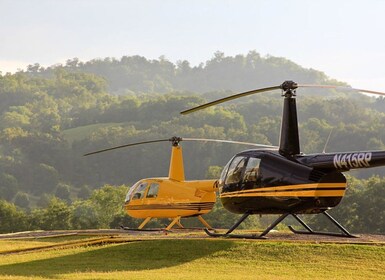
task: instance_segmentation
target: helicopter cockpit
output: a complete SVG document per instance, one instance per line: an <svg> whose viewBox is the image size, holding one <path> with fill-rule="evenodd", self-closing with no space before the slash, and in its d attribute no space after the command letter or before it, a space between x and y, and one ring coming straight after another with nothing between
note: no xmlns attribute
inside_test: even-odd
<svg viewBox="0 0 385 280"><path fill-rule="evenodd" d="M235 156L225 167L222 172L219 182L219 186L223 192L228 192L240 190L244 190L257 188L260 184L260 175L259 168L261 160L262 159L250 156Z"/></svg>

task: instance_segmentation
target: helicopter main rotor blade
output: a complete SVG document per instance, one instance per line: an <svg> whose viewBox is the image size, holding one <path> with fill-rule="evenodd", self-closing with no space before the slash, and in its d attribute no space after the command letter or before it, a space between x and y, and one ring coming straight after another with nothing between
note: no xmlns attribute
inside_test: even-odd
<svg viewBox="0 0 385 280"><path fill-rule="evenodd" d="M321 88L338 89L342 90L355 91L362 92L372 94L381 95L385 96L385 93L383 92L374 91L370 90L363 89L359 89L346 86L325 85L306 84L299 84L296 86L300 87L317 88Z"/></svg>
<svg viewBox="0 0 385 280"><path fill-rule="evenodd" d="M172 141L169 139L157 139L159 140L146 141L134 143L117 146L100 150L84 154L83 156L86 156L95 154L100 153L117 149L127 147L139 145L143 144L147 144L161 142Z"/></svg>
<svg viewBox="0 0 385 280"><path fill-rule="evenodd" d="M200 110L207 108L211 106L219 104L225 102L242 97L254 94L273 90L277 89L281 89L281 84L280 86L276 86L258 89L245 92L233 95L223 98L204 104L187 110L181 112L182 115L184 115Z"/></svg>
<svg viewBox="0 0 385 280"><path fill-rule="evenodd" d="M278 89L282 89L284 92L289 91L295 90L300 87L317 88L324 88L335 89L355 91L373 94L381 95L385 96L385 93L383 92L374 91L343 86L327 85L303 84L297 84L291 81L285 81L284 83L278 86L275 86L258 89L253 90L233 95L213 101L204 104L187 110L182 111L181 114L184 115L200 110L219 104L242 97L254 94Z"/></svg>
<svg viewBox="0 0 385 280"><path fill-rule="evenodd" d="M237 144L246 145L259 147L275 149L278 149L278 147L276 146L261 144L252 143L248 142L244 142L228 140L213 139L197 138L182 138L183 141L194 141L213 142L224 143Z"/></svg>
<svg viewBox="0 0 385 280"><path fill-rule="evenodd" d="M122 148L139 145L146 144L162 142L172 142L172 145L178 145L179 142L184 141L193 141L214 142L226 143L239 144L253 146L261 147L266 148L275 149L279 148L276 146L268 145L252 143L236 141L228 140L213 139L197 138L184 138L175 136L167 139L162 139L147 141L132 143L113 147L100 150L84 154L84 156L86 156L104 152Z"/></svg>

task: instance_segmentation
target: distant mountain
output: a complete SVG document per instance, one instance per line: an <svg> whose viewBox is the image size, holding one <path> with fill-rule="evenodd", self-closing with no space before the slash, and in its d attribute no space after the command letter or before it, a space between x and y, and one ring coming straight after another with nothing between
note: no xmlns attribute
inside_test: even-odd
<svg viewBox="0 0 385 280"><path fill-rule="evenodd" d="M324 73L313 69L307 69L285 58L269 56L262 57L255 51L251 51L246 55L227 56L217 51L211 59L196 66L191 66L187 60L179 61L175 64L162 57L157 60L149 60L141 56L124 56L120 59L112 58L96 59L86 62L81 62L76 58L67 60L66 65L56 65L46 68L41 67L37 64L29 66L26 72L31 74L48 76L58 69L64 69L68 71L92 73L105 78L110 92L115 94L136 93L167 93L173 91L189 91L199 93L228 90L236 92L249 90L255 88L279 84L286 80L294 80L301 83L330 84L343 84L327 77Z"/></svg>

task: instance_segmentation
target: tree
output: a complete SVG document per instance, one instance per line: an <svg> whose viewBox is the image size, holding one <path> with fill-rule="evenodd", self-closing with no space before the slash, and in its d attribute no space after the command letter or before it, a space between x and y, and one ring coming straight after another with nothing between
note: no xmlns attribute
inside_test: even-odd
<svg viewBox="0 0 385 280"><path fill-rule="evenodd" d="M71 222L72 228L77 229L88 229L99 228L101 225L97 211L93 205L92 205L91 201L87 200L88 201L78 201L73 204L73 211L71 217Z"/></svg>
<svg viewBox="0 0 385 280"><path fill-rule="evenodd" d="M223 168L219 166L209 166L209 168L208 169L205 177L208 179L219 179L220 176Z"/></svg>
<svg viewBox="0 0 385 280"><path fill-rule="evenodd" d="M367 180L365 188L357 194L356 202L357 204L356 208L356 212L359 217L357 228L360 232L373 233L380 233L380 234L385 232L385 211L384 207L385 203L385 178L380 179L380 177L376 176Z"/></svg>
<svg viewBox="0 0 385 280"><path fill-rule="evenodd" d="M96 211L96 216L98 220L101 227L108 228L110 224L114 219L115 216L124 213L123 206L125 196L127 191L127 187L123 185L116 187L109 185L105 185L100 189L94 191L89 200L92 206Z"/></svg>
<svg viewBox="0 0 385 280"><path fill-rule="evenodd" d="M3 233L19 231L26 230L27 228L27 218L24 212L18 209L15 205L4 200L0 200L0 232Z"/></svg>
<svg viewBox="0 0 385 280"><path fill-rule="evenodd" d="M41 163L36 167L34 168L34 172L32 176L33 180L31 184L34 188L31 190L36 194L38 194L43 192L52 193L56 186L57 186L59 179L59 175L56 169L53 167L43 163Z"/></svg>
<svg viewBox="0 0 385 280"><path fill-rule="evenodd" d="M89 186L88 185L85 185L81 186L79 191L78 194L78 198L81 199L85 200L89 198L91 194L91 190Z"/></svg>
<svg viewBox="0 0 385 280"><path fill-rule="evenodd" d="M28 210L30 203L30 199L28 194L24 192L18 192L15 197L14 202L16 206L23 208L27 208Z"/></svg>
<svg viewBox="0 0 385 280"><path fill-rule="evenodd" d="M67 205L67 203L53 196L49 202L49 205L45 208L38 209L34 209L31 213L30 220L31 228L36 229L50 230L71 229L71 223L72 207Z"/></svg>
<svg viewBox="0 0 385 280"><path fill-rule="evenodd" d="M1 198L8 200L11 200L17 192L19 188L19 184L17 179L13 175L6 173L0 173L0 194Z"/></svg>
<svg viewBox="0 0 385 280"><path fill-rule="evenodd" d="M63 183L59 183L56 187L55 196L65 201L69 202L71 201L70 197L71 191L71 187L68 185Z"/></svg>

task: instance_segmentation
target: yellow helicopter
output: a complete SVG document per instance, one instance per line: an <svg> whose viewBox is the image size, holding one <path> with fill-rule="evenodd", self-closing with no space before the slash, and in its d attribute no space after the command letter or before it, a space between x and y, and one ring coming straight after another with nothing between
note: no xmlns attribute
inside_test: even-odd
<svg viewBox="0 0 385 280"><path fill-rule="evenodd" d="M128 144L105 149L85 154L84 156L95 154L125 147L168 141L172 143L172 147L169 171L168 177L142 179L135 183L129 190L125 199L124 207L128 215L135 218L141 218L145 220L139 225L138 229L142 230L147 223L153 218L167 218L172 219L171 223L164 229L170 230L175 224L182 228L181 218L192 217L197 217L206 228L213 229L205 220L201 215L209 213L212 209L216 200L216 193L217 187L216 180L197 180L185 181L182 147L178 144L182 141L193 141L216 142L248 145L275 149L275 146L265 145L227 140L207 139L190 138L172 137L173 138L148 141Z"/></svg>

